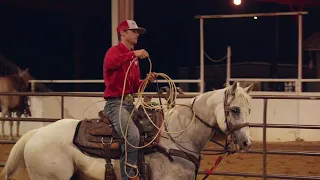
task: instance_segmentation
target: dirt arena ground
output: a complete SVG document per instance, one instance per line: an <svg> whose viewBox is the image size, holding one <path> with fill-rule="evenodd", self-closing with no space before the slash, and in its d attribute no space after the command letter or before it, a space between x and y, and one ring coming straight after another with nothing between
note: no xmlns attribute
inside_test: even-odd
<svg viewBox="0 0 320 180"><path fill-rule="evenodd" d="M320 157L304 156L280 155L267 155L267 173L270 174L302 175L316 176L320 176ZM222 160L216 171L219 172L233 172L258 173L262 173L262 154L253 154L244 153L240 154L234 154L229 156L225 156ZM307 151L320 151L320 142L289 142L287 143L269 143L267 147L269 151L270 150L284 150ZM203 155L203 159L201 163L201 167L200 170L210 169L211 167L218 156L210 155ZM6 145L0 144L0 162L5 162L12 147L12 145ZM244 180L242 179L250 180L261 179L259 178L254 178L218 176L210 176L206 179L225 180ZM27 172L25 171L16 177L15 176L15 180L30 180L27 176ZM253 142L252 150L262 149L262 143ZM219 148L212 143L208 144L208 148ZM199 174L198 178L199 180L203 178L203 176ZM2 169L0 167L0 172Z"/></svg>

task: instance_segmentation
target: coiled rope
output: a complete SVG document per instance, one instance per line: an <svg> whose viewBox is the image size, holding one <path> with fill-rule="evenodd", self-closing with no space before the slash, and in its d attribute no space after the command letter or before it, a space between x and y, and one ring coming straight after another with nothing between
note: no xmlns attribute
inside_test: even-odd
<svg viewBox="0 0 320 180"><path fill-rule="evenodd" d="M136 146L131 144L127 139L127 133L129 125L130 122L127 122L125 133L123 132L122 125L121 115L122 111L122 104L123 104L125 88L127 83L127 76L132 64L137 60L139 59L135 58L131 62L126 72L123 87L120 106L119 111L120 130L124 140L125 146L125 163L124 161L125 166L128 166L133 168L136 169L136 174L133 176L129 176L126 169L124 167L126 175L131 178L137 177L139 174L138 167L134 165L127 163L127 143L134 148L139 149L144 148L148 146L155 141L156 137L158 136L160 132L162 132L170 134L177 134L182 133L187 130L191 126L195 119L195 114L193 109L189 106L192 110L193 114L192 121L188 124L186 128L180 131L174 131L172 132L163 130L163 126L166 120L167 119L163 119L161 126L159 127L151 120L147 113L146 109L150 109L161 110L167 109L169 112L174 106L172 105L179 105L186 106L188 105L180 104L176 104L175 102L178 94L176 86L173 80L167 75L163 73L155 73L158 77L162 77L167 80L167 81L169 85L169 95L165 102L162 106L161 103L157 105L151 105L143 101L143 93L149 82L150 77L149 75L145 78L142 83L138 89L137 95L138 99L137 104L140 102L143 109L149 120L158 131L157 133L152 140L148 143L142 146ZM149 70L149 74L152 72L152 63L150 59L151 58L148 58L150 66ZM130 118L126 121L132 120L132 116L134 111L134 108L130 114Z"/></svg>

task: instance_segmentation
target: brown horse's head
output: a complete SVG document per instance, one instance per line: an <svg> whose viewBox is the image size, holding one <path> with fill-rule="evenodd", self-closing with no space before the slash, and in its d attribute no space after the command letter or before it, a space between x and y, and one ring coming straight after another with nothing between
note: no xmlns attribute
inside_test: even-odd
<svg viewBox="0 0 320 180"><path fill-rule="evenodd" d="M33 77L29 74L29 70L28 68L24 70L22 70L18 69L18 74L23 80L27 88L29 87L29 80L33 79L31 78Z"/></svg>

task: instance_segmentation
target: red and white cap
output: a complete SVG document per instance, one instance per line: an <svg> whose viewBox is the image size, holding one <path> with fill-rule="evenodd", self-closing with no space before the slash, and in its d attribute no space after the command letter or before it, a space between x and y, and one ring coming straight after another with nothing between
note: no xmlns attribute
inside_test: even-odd
<svg viewBox="0 0 320 180"><path fill-rule="evenodd" d="M125 20L123 21L118 25L117 29L117 33L120 33L121 30L138 30L139 32L139 34L144 34L146 32L145 28L139 27L138 26L135 21L131 20Z"/></svg>

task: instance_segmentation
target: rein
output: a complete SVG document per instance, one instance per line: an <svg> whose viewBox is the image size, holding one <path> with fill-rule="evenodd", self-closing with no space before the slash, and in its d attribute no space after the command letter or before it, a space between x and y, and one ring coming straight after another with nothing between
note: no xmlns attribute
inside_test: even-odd
<svg viewBox="0 0 320 180"><path fill-rule="evenodd" d="M216 160L214 164L210 170L206 169L206 174L204 178L202 179L204 180L211 174L215 171L225 154L232 154L236 152L237 151L231 150L230 151L230 146L229 148L230 143L228 140L229 135L231 135L236 131L244 127L249 126L249 123L245 123L236 125L234 125L231 123L230 112L230 106L235 97L235 94L232 94L232 97L230 101L228 103L228 96L227 89L224 94L225 94L224 101L224 102L225 122L227 127L226 137L224 146L221 144L215 141L211 140L213 142L223 147L225 147L224 148L223 152L219 153L215 153L217 154L221 154ZM233 141L232 139L231 142Z"/></svg>

